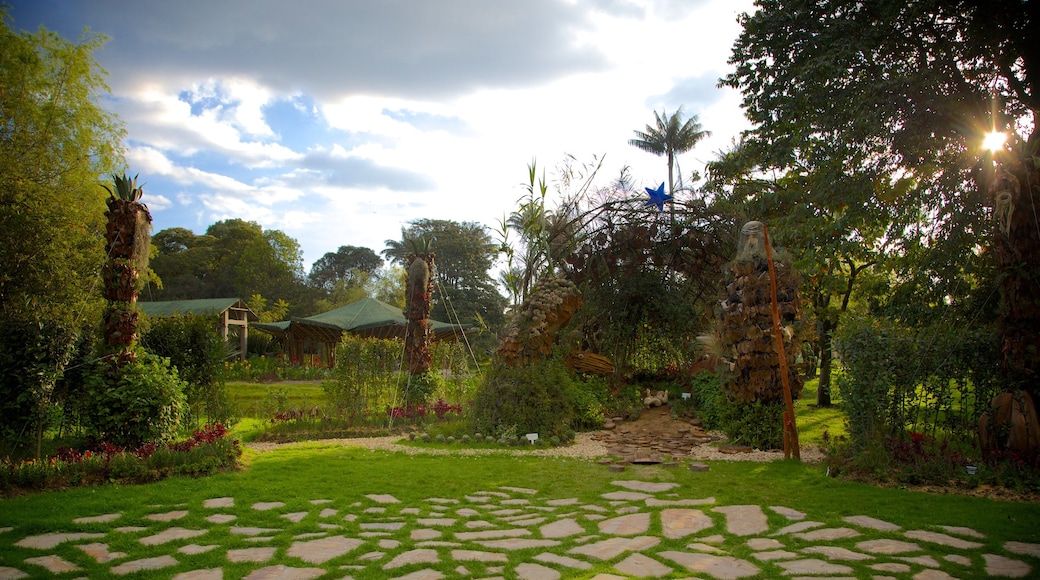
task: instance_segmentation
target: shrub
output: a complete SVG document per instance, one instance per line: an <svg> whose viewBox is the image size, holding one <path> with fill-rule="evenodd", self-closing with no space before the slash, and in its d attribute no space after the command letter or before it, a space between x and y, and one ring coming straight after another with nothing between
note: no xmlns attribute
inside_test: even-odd
<svg viewBox="0 0 1040 580"><path fill-rule="evenodd" d="M399 399L406 405L425 405L432 394L440 389L443 384L443 379L437 374L429 371L424 373L415 375L408 376L407 379L400 382L399 391Z"/></svg>
<svg viewBox="0 0 1040 580"><path fill-rule="evenodd" d="M187 421L194 425L205 420L233 425L232 408L223 377L224 362L227 356L226 343L218 334L210 317L189 314L178 316L161 317L151 320L148 330L142 335L141 344L148 351L161 357L166 357L177 370L179 377L186 382Z"/></svg>
<svg viewBox="0 0 1040 580"><path fill-rule="evenodd" d="M98 439L129 447L135 447L145 442L162 442L171 439L180 424L183 410L185 385L167 359L145 352L139 352L135 362L122 367L117 374L108 360L98 360L85 376L87 420L90 431Z"/></svg>
<svg viewBox="0 0 1040 580"><path fill-rule="evenodd" d="M330 380L324 382L322 386L331 404L339 410L352 414L362 414L367 407L375 407L380 397L387 397L397 383L402 355L402 347L400 341L357 337L347 334L337 347L336 360Z"/></svg>
<svg viewBox="0 0 1040 580"><path fill-rule="evenodd" d="M571 429L576 417L575 402L577 390L567 370L559 357L550 357L522 366L495 365L489 371L475 398L470 417L471 428L476 431L495 433L511 432L516 433L536 432L545 437L563 436Z"/></svg>

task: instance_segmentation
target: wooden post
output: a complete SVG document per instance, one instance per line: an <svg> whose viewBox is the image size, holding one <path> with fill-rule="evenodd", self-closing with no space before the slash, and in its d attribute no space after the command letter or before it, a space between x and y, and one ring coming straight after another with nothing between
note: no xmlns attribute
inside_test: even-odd
<svg viewBox="0 0 1040 580"><path fill-rule="evenodd" d="M800 451L794 411L792 394L780 320L778 304L776 275L767 227L764 223L762 227L770 279L771 297L771 306L775 344L779 360L782 385L785 403L784 424L784 445L785 459L790 459L792 456L800 461Z"/></svg>

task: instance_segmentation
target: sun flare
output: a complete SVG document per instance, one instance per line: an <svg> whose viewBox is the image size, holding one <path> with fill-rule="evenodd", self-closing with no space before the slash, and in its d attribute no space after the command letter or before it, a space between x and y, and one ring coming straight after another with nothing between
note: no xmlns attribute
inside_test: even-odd
<svg viewBox="0 0 1040 580"><path fill-rule="evenodd" d="M997 132L990 132L985 135L982 144L982 148L989 151L997 151L1002 149L1007 139L1006 133L1002 132Z"/></svg>

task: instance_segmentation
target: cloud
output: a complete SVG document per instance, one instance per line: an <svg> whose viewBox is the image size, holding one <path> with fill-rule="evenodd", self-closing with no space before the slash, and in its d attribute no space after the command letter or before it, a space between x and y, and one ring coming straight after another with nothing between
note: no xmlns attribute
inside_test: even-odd
<svg viewBox="0 0 1040 580"><path fill-rule="evenodd" d="M284 94L303 91L323 99L350 94L393 95L411 98L431 98L458 95L480 88L505 88L547 82L567 74L600 69L606 64L596 50L572 43L572 32L590 27L587 12L572 3L549 0L525 0L521 2L474 2L466 0L411 1L407 0L310 0L302 4L277 0L178 0L174 2L105 2L69 3L58 0L39 0L19 10L19 26L35 29L38 20L62 18L113 37L98 59L111 71L116 92L126 92L128 86L156 83L181 87L201 79L246 75L268 89Z"/></svg>
<svg viewBox="0 0 1040 580"><path fill-rule="evenodd" d="M656 110L660 108L672 112L682 105L689 115L691 111L698 111L707 109L722 99L724 94L717 86L718 75L708 74L678 79L666 93L648 97L645 102L647 106Z"/></svg>

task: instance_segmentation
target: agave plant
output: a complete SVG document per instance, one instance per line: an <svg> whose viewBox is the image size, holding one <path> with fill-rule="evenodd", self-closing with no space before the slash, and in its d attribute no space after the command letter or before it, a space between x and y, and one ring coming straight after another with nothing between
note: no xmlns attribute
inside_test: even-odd
<svg viewBox="0 0 1040 580"><path fill-rule="evenodd" d="M103 185L113 199L118 199L130 203L138 202L143 194L143 185L138 187L137 182L139 174L134 176L132 180L125 173L121 176L116 174L112 174L114 185L114 190L106 185Z"/></svg>

